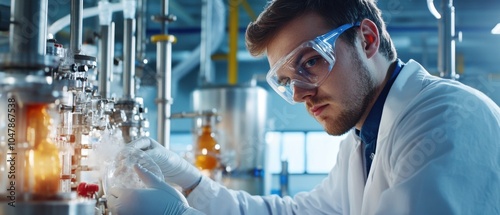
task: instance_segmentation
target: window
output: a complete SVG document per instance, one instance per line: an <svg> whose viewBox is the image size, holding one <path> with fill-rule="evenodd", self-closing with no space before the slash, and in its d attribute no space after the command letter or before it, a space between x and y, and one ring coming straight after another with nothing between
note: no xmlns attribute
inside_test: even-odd
<svg viewBox="0 0 500 215"><path fill-rule="evenodd" d="M322 131L296 132L283 132L271 131L266 133L265 138L267 145L267 171L273 174L279 174L281 171L281 160L288 160L288 172L292 174L327 174L336 163L337 156L339 149L340 141L344 139L346 135L340 136L332 136ZM170 150L174 151L188 160L192 159L192 153L193 133L172 133L171 136Z"/></svg>
<svg viewBox="0 0 500 215"><path fill-rule="evenodd" d="M308 132L306 135L306 167L307 173L328 173L335 164L340 145L340 141L344 139L344 136L331 136L324 132Z"/></svg>
<svg viewBox="0 0 500 215"><path fill-rule="evenodd" d="M268 171L273 174L277 174L281 172L281 160L288 160L288 172L294 174L302 174L306 173L319 174L324 174L329 172L336 162L337 156L339 149L340 143L346 136L332 136L322 131L313 131L311 132L267 132L266 137L266 141L268 145Z"/></svg>

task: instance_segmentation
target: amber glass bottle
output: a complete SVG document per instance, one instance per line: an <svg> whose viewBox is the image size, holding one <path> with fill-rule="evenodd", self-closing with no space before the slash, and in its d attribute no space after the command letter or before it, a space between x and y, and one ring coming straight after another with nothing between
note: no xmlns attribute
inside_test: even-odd
<svg viewBox="0 0 500 215"><path fill-rule="evenodd" d="M36 104L32 105L26 105L27 113L27 141L33 148L28 154L30 162L27 163L29 167L25 170L32 173L26 175L29 177L33 177L32 180L28 179L25 181L29 183L35 183L31 186L27 185L31 188L31 192L37 196L44 196L49 197L57 194L60 190L60 183L61 165L59 155L59 150L50 135L53 124L52 119L48 112L49 106L42 104Z"/></svg>
<svg viewBox="0 0 500 215"><path fill-rule="evenodd" d="M217 169L219 165L220 145L217 142L215 133L213 130L211 117L207 117L204 119L197 137L195 148L195 166L201 170L206 170L211 171Z"/></svg>

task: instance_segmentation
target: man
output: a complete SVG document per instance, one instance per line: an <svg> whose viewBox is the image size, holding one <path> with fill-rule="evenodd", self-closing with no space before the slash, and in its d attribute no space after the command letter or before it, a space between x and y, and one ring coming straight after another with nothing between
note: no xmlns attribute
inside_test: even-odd
<svg viewBox="0 0 500 215"><path fill-rule="evenodd" d="M341 144L337 162L325 180L311 191L297 194L293 197L263 196L252 196L245 192L230 190L200 175L198 171L173 153L166 150L152 140L142 139L132 144L150 154L161 168L166 180L181 186L191 207L208 214L500 214L500 108L490 99L478 91L457 82L433 77L419 64L412 60L405 63L399 60L381 17L380 11L372 0L274 0L268 5L256 21L248 26L246 36L248 49L254 55L266 54L271 68L267 76L268 82L278 94L291 103L304 103L308 111L324 128L327 133L337 135L349 132L348 137Z"/></svg>

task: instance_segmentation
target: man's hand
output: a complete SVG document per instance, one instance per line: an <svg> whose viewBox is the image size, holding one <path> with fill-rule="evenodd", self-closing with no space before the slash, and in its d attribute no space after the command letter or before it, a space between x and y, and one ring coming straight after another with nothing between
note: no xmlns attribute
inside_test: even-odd
<svg viewBox="0 0 500 215"><path fill-rule="evenodd" d="M198 215L202 213L190 207L182 194L164 182L146 169L135 164L134 169L148 189L137 189L121 188L115 187L111 188L108 197L108 206L113 214L124 215L148 214L157 215Z"/></svg>
<svg viewBox="0 0 500 215"><path fill-rule="evenodd" d="M197 185L201 179L201 175L200 171L191 164L181 157L175 153L168 150L157 142L150 138L145 137L135 140L128 145L144 151L151 157L160 168L164 176L166 181L179 185L183 190L191 189Z"/></svg>

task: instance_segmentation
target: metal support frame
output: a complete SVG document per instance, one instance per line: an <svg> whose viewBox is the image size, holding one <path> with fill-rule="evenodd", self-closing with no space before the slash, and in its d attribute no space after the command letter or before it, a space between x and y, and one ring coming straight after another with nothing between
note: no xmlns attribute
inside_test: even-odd
<svg viewBox="0 0 500 215"><path fill-rule="evenodd" d="M168 22L175 21L175 16L169 14L168 8L169 4L168 0L163 0L161 6L162 9L161 14L157 20L161 23L161 34L152 37L153 42L157 42L157 75L159 79L156 103L157 103L158 120L157 125L157 141L168 149L170 144L170 121L171 107L173 100L171 96L172 76L171 58L172 54L172 43L175 42L175 37L171 35L168 35L168 30L167 26Z"/></svg>
<svg viewBox="0 0 500 215"><path fill-rule="evenodd" d="M202 0L202 12L201 10L202 17L201 22L200 57L200 66L199 79L198 84L202 86L209 84L213 82L211 72L211 49L212 33L210 32L212 27L212 20L213 0Z"/></svg>
<svg viewBox="0 0 500 215"><path fill-rule="evenodd" d="M136 55L137 59L142 61L142 60L146 59L145 53L146 51L146 47L145 40L147 24L147 16L146 18L147 12L146 10L147 6L147 0L138 0L138 7L136 15L137 32L136 37Z"/></svg>
<svg viewBox="0 0 500 215"><path fill-rule="evenodd" d="M442 0L442 17L439 22L439 35L440 43L439 41L438 60L438 66L441 77L451 79L457 79L458 77L456 73L456 59L455 42L456 38L455 31L455 9L453 5L453 0Z"/></svg>
<svg viewBox="0 0 500 215"><path fill-rule="evenodd" d="M123 65L124 63L123 72L123 99L134 99L135 97L135 41L135 19L128 18L124 20L124 24L123 59Z"/></svg>
<svg viewBox="0 0 500 215"><path fill-rule="evenodd" d="M21 160L31 158L24 153L32 147L27 142L27 123L26 104L46 104L50 109L54 108L54 102L58 99L63 99L64 90L56 88L62 85L62 81L53 78L46 73L57 71L54 69L59 66L61 62L58 55L46 55L47 43L47 24L48 0L31 1L27 0L11 0L10 45L10 53L2 54L0 58L0 71L5 74L0 81L0 90L11 96L15 96L17 105L16 116L16 133L17 149L21 151L19 155ZM87 214L94 211L95 200L88 200L76 199L76 195L63 188L61 192L49 197L33 195L32 191L23 181L34 179L31 175L24 176L28 167L16 164L19 174L16 178L16 185L19 185L15 207L11 207L7 204L4 194L0 199L0 214L31 214L39 212L54 214L63 214L78 213ZM72 21L71 42L74 54L81 47L81 28L76 27L82 20L78 17L72 17ZM74 16L80 12L83 0L74 0L72 4L72 12Z"/></svg>
<svg viewBox="0 0 500 215"><path fill-rule="evenodd" d="M159 78L158 87L158 96L157 100L158 110L158 141L163 145L168 148L170 140L170 117L172 101L171 94L171 51L172 53L171 47L172 45L170 41L159 41L157 44L157 69Z"/></svg>
<svg viewBox="0 0 500 215"><path fill-rule="evenodd" d="M99 73L99 85L98 87L101 98L110 98L110 84L112 80L113 69L114 47L114 38L115 26L113 22L108 25L101 25L101 29L100 34L101 36L99 42L100 50L99 48L100 54Z"/></svg>
<svg viewBox="0 0 500 215"><path fill-rule="evenodd" d="M83 0L72 0L71 2L70 33L70 52L73 54L79 54L81 50L82 44L82 35L83 17L82 19L83 13Z"/></svg>

